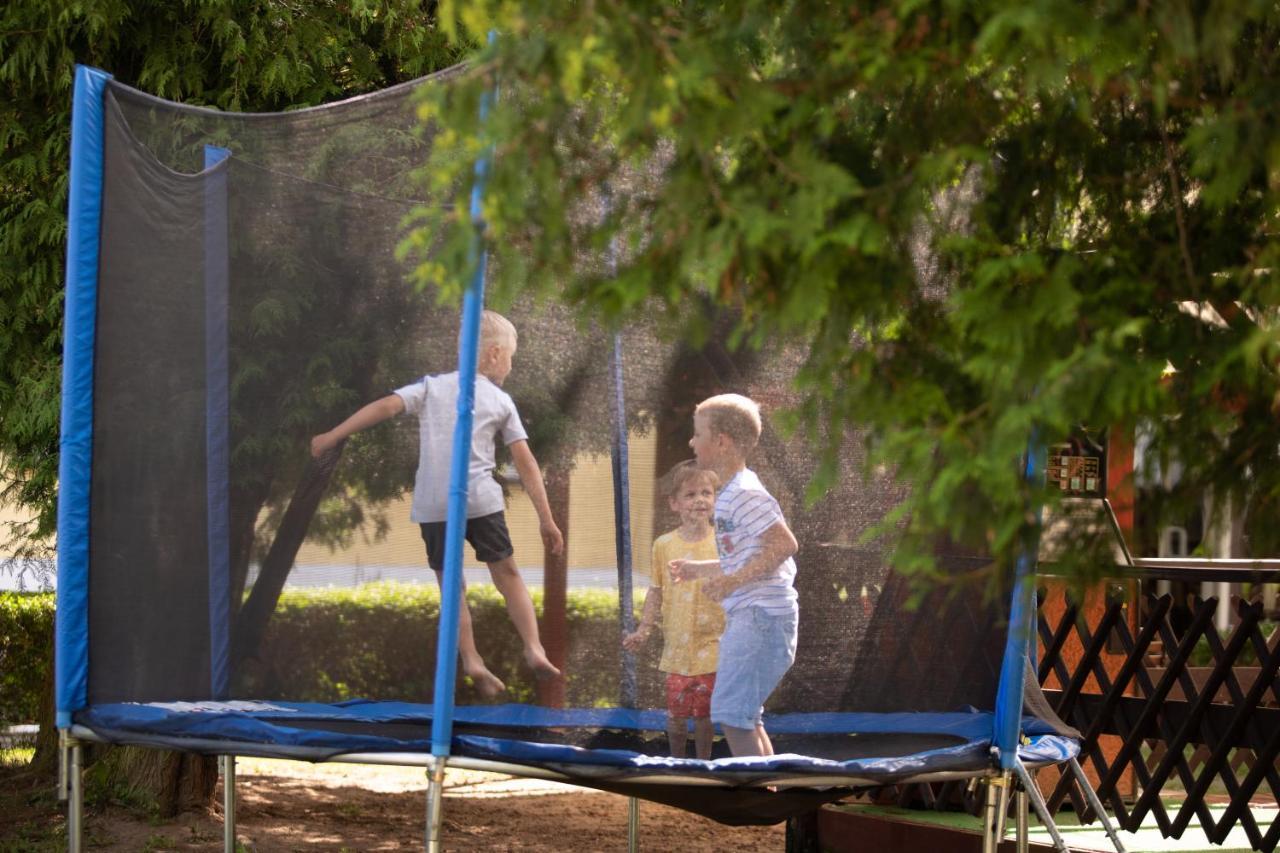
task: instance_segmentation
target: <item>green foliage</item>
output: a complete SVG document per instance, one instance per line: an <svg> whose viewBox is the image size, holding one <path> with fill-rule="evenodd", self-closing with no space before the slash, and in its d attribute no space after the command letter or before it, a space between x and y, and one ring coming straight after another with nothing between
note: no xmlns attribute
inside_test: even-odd
<svg viewBox="0 0 1280 853"><path fill-rule="evenodd" d="M357 698L401 698L407 701L430 701L435 668L439 594L434 586L381 583L362 587L288 590L282 596L263 643L261 655L238 685L242 695L328 702ZM51 654L54 595L0 593L0 724L34 721ZM617 703L621 658L616 593L605 590L570 590L566 604L569 642L566 701L575 708ZM520 640L509 622L501 595L489 584L468 587L468 600L477 628L477 646L493 672L509 685L505 701L533 702L536 693L531 671L523 664ZM655 667L661 643L650 643L638 664L643 705L661 707L661 679ZM458 704L482 702L470 685L459 681ZM541 594L534 592L535 607L541 611Z"/></svg>
<svg viewBox="0 0 1280 853"><path fill-rule="evenodd" d="M243 695L287 698L294 701L339 701L355 698L394 698L430 702L436 663L436 635L439 613L439 593L434 586L382 583L347 589L286 590L269 625L259 661L239 687ZM603 702L616 704L621 660L616 593L602 590L571 590L567 602L568 656L566 696L571 707L590 707ZM470 585L467 599L476 627L477 647L491 670L509 686L504 701L531 702L537 695L531 672L523 663L521 643L507 616L503 599L492 585ZM652 705L659 704L656 659L638 664ZM474 704L483 701L469 684L459 682L457 703ZM541 595L535 591L534 606L541 610Z"/></svg>
<svg viewBox="0 0 1280 853"><path fill-rule="evenodd" d="M54 611L54 595L49 593L24 593L0 592L0 725L36 722L40 704L40 691L46 687L47 669L52 660L51 647L53 639Z"/></svg>
<svg viewBox="0 0 1280 853"><path fill-rule="evenodd" d="M1188 666L1212 667L1219 663L1214 657L1207 638L1201 637L1197 642L1188 659ZM1259 666L1258 653L1252 643L1246 643L1234 661L1232 666ZM1271 638L1280 626L1276 622L1264 619L1259 622L1256 629L1264 638ZM1235 629L1219 632L1220 645L1225 646L1230 640Z"/></svg>
<svg viewBox="0 0 1280 853"><path fill-rule="evenodd" d="M13 0L0 9L0 453L0 499L38 511L38 520L17 530L19 552L39 553L53 532L57 469L63 269L65 245L70 96L74 62L102 67L121 82L168 99L230 110L267 111L331 101L413 78L453 63L459 53L435 26L433 9L409 0L360 0L354 3L209 0L94 0L53 6L37 0ZM269 325L279 317L264 309L260 321Z"/></svg>
<svg viewBox="0 0 1280 853"><path fill-rule="evenodd" d="M491 28L502 34L463 83L431 94L422 115L442 128L427 176L441 202L420 212L422 227L405 248L443 245L417 272L421 281L457 294L467 277L476 230L465 214L471 164L481 151L494 150L484 214L498 293L564 288L572 301L617 320L658 311L693 335L708 333L702 304L733 308L742 316L734 341L791 340L807 351L798 423L826 437L829 462L849 434L866 443L868 473L885 466L914 487L900 513L898 565L923 577L934 576L928 553L940 537L1010 559L1034 524L1027 508L1054 495L1021 481L1018 461L1033 433L1044 443L1064 439L1075 424L1151 433L1151 459L1183 461L1182 493L1196 500L1210 487L1249 509L1250 550L1264 556L1280 546L1280 458L1275 426L1280 407L1276 222L1280 167L1275 97L1280 11L1272 4L948 2L672 4L631 0L614 4L478 1L440 4L443 27L476 42ZM483 125L477 112L481 93L498 84L502 96ZM821 465L810 496L823 495L839 465ZM598 261L613 241L623 248L616 276Z"/></svg>

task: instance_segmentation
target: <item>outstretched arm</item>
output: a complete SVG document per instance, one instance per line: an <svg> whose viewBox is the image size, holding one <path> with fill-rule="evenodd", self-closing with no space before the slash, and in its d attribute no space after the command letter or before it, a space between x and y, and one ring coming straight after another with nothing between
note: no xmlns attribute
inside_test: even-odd
<svg viewBox="0 0 1280 853"><path fill-rule="evenodd" d="M553 554L558 555L563 552L564 542L562 533L556 525L550 509L543 478L538 464L526 440L520 440L508 445L515 466L523 487L530 498L539 517L540 531L544 544Z"/></svg>
<svg viewBox="0 0 1280 853"><path fill-rule="evenodd" d="M720 560L697 560L685 558L680 558L671 561L668 566L672 579L678 583L686 582L717 577L720 573Z"/></svg>
<svg viewBox="0 0 1280 853"><path fill-rule="evenodd" d="M402 398L395 394L390 394L361 408L333 429L312 438L310 447L312 456L318 458L354 433L375 425L405 411L405 406Z"/></svg>

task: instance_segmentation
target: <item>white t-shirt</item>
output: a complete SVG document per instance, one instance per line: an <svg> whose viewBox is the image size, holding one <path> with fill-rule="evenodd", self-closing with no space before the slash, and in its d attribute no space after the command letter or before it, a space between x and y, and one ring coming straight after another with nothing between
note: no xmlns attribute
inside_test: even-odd
<svg viewBox="0 0 1280 853"><path fill-rule="evenodd" d="M717 496L714 511L716 542L722 572L727 575L736 573L762 550L764 533L775 524L784 520L778 503L767 491L753 470L743 469L730 480ZM794 560L790 557L781 563L772 575L740 587L722 601L726 614L751 605L771 613L781 614L797 611L798 598L793 586L796 569Z"/></svg>
<svg viewBox="0 0 1280 853"><path fill-rule="evenodd" d="M419 417L420 451L411 512L414 523L447 521L447 505L454 426L457 419L458 375L457 371L446 374L425 376L417 382L394 391L404 402L406 411ZM477 518L504 510L503 490L491 474L495 466L495 439L500 436L505 446L528 438L512 398L486 377L476 376L471 449L469 464L467 518Z"/></svg>

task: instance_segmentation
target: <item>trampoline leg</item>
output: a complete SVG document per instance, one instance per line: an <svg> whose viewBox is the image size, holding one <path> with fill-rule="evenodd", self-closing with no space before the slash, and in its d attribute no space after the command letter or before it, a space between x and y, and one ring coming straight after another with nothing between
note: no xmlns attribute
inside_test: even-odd
<svg viewBox="0 0 1280 853"><path fill-rule="evenodd" d="M1028 819L1029 799L1025 790L1019 788L1015 795L1015 821L1016 847L1017 853L1028 853L1029 849Z"/></svg>
<svg viewBox="0 0 1280 853"><path fill-rule="evenodd" d="M224 829L224 853L236 853L236 757L232 755L222 755L218 757L223 783Z"/></svg>
<svg viewBox="0 0 1280 853"><path fill-rule="evenodd" d="M1110 818L1077 759L1074 757L1069 760L1069 766L1073 775L1085 795L1087 801L1100 820L1117 853L1126 853Z"/></svg>
<svg viewBox="0 0 1280 853"><path fill-rule="evenodd" d="M1006 835L1010 794L1012 787L1012 773L1006 772L1000 776L1001 783L999 788L995 819L996 830L994 834L995 843L997 848Z"/></svg>
<svg viewBox="0 0 1280 853"><path fill-rule="evenodd" d="M1038 817L1043 825L1049 833L1055 850L1067 853L1068 849L1058 830L1054 821L1037 786L1021 761L1017 761L1014 766L1014 770Z"/></svg>
<svg viewBox="0 0 1280 853"><path fill-rule="evenodd" d="M989 777L987 781L983 811L983 832L982 849L983 853L996 853L998 839L996 834L998 821L996 812L999 795L997 789L1004 777Z"/></svg>
<svg viewBox="0 0 1280 853"><path fill-rule="evenodd" d="M444 782L447 760L443 757L434 757L428 769L427 811L425 849L430 853L439 853L441 846L442 812L444 789Z"/></svg>
<svg viewBox="0 0 1280 853"><path fill-rule="evenodd" d="M77 740L68 739L69 752L68 771L68 782L69 796L67 822L68 853L81 853L82 848L84 819L83 808L83 747Z"/></svg>
<svg viewBox="0 0 1280 853"><path fill-rule="evenodd" d="M639 806L638 799L630 796L628 806L628 853L638 853L639 847Z"/></svg>

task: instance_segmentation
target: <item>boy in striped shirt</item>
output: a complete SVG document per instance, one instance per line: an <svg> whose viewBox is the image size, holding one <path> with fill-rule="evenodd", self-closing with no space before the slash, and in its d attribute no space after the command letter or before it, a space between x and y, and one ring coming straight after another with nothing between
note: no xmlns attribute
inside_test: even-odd
<svg viewBox="0 0 1280 853"><path fill-rule="evenodd" d="M763 705L795 660L798 615L797 596L793 586L797 543L776 502L745 461L762 434L758 404L743 395L726 394L710 397L695 408L693 438L689 441L699 466L715 471L722 484L713 512L719 560L672 560L671 574L678 582L706 578L702 593L721 602L726 614L726 625L720 641L719 669L711 703L711 720L720 725L734 755L773 755L773 747L762 722Z"/></svg>

